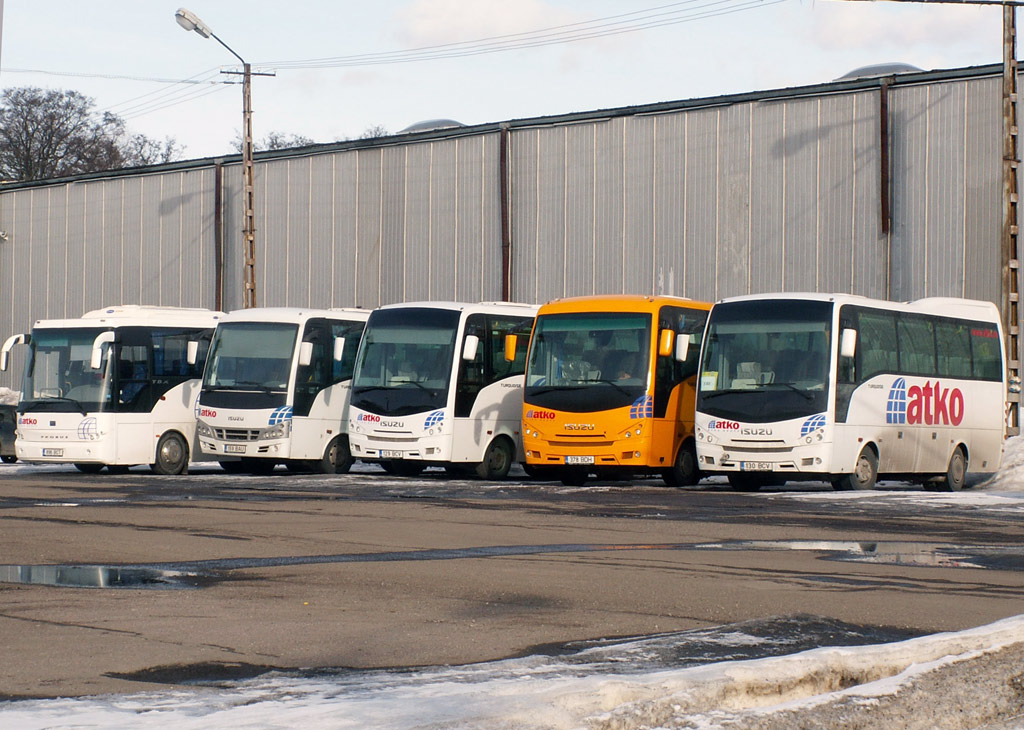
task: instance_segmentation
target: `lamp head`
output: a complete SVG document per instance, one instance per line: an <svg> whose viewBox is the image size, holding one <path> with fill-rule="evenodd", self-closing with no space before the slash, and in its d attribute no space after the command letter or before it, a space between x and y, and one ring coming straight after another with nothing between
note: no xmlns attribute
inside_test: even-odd
<svg viewBox="0 0 1024 730"><path fill-rule="evenodd" d="M180 26L187 31L194 31L204 38L208 38L212 36L212 30L196 15L190 11L184 8L179 8L175 14L175 19Z"/></svg>

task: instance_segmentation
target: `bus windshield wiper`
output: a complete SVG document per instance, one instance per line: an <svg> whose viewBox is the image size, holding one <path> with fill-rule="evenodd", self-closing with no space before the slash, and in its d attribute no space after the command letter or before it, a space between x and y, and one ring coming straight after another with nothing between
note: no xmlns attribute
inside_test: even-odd
<svg viewBox="0 0 1024 730"><path fill-rule="evenodd" d="M42 404L46 401L57 401L72 403L82 415L86 416L87 412L83 405L78 400L60 396L43 396L39 399L35 399L24 407L20 412L27 412L34 409Z"/></svg>
<svg viewBox="0 0 1024 730"><path fill-rule="evenodd" d="M716 391L709 393L700 393L701 400L711 400L722 396L740 393L763 393L765 392L764 388L744 388L740 389L731 389Z"/></svg>
<svg viewBox="0 0 1024 730"><path fill-rule="evenodd" d="M773 385L781 385L787 387L802 396L809 401L813 400L814 396L806 391L796 387L793 383L785 382L774 382Z"/></svg>
<svg viewBox="0 0 1024 730"><path fill-rule="evenodd" d="M570 390L579 390L585 388L586 385L563 385L541 386L528 386L529 395L538 395L555 391Z"/></svg>
<svg viewBox="0 0 1024 730"><path fill-rule="evenodd" d="M630 395L629 391L628 391L623 387L616 382L610 379L602 378L596 379L590 379L585 382L590 383L602 383L610 385L614 387L621 392L626 395Z"/></svg>
<svg viewBox="0 0 1024 730"><path fill-rule="evenodd" d="M260 383L253 381L236 381L230 389L236 389L234 390L251 388L266 394L271 394L275 392L284 392L284 389L276 389L264 383Z"/></svg>

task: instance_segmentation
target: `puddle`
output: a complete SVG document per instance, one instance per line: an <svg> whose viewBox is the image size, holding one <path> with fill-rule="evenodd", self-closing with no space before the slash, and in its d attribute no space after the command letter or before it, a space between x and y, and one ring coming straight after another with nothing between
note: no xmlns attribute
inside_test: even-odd
<svg viewBox="0 0 1024 730"><path fill-rule="evenodd" d="M0 583L33 584L65 587L158 589L197 588L225 579L225 573L238 570L336 563L439 561L548 554L620 551L801 551L819 553L823 559L853 562L911 566L1019 571L1024 570L1024 546L978 546L902 541L741 541L711 543L621 544L557 544L471 547L458 549L435 549L389 552L267 557L261 558L227 558L183 562L118 566L0 565ZM828 578L840 582L845 578L833 575Z"/></svg>
<svg viewBox="0 0 1024 730"><path fill-rule="evenodd" d="M824 553L825 558L839 561L924 567L962 568L1024 571L1024 547L1012 546L972 546L941 543L902 541L756 541L729 541L694 546L700 549L805 551Z"/></svg>
<svg viewBox="0 0 1024 730"><path fill-rule="evenodd" d="M0 582L7 583L44 585L59 587L88 588L174 589L196 587L201 583L198 574L179 571L132 567L86 566L50 566L42 565L28 566L0 565Z"/></svg>

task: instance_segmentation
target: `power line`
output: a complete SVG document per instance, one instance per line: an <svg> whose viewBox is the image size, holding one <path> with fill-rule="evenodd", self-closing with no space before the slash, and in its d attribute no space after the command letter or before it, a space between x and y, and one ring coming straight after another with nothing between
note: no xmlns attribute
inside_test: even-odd
<svg viewBox="0 0 1024 730"><path fill-rule="evenodd" d="M280 70L378 65L462 57L566 43L644 30L729 14L776 4L786 0L685 0L622 14L524 32L473 40L386 52L293 61L273 61L260 63Z"/></svg>

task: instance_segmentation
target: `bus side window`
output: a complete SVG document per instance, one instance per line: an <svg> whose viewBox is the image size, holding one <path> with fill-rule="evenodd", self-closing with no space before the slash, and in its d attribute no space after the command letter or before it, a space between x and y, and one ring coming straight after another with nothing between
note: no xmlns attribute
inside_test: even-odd
<svg viewBox="0 0 1024 730"><path fill-rule="evenodd" d="M455 409L455 417L468 417L472 411L472 407L479 392L486 383L487 374L485 370L486 362L486 353L490 343L488 342L486 316L482 314L475 314L468 317L463 338L456 343L459 356L459 374L456 388ZM465 340L465 336L474 335L479 338L479 343L475 357L471 360L460 359Z"/></svg>

